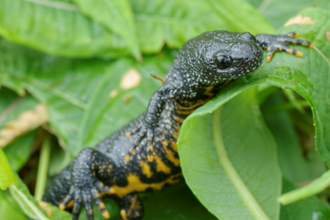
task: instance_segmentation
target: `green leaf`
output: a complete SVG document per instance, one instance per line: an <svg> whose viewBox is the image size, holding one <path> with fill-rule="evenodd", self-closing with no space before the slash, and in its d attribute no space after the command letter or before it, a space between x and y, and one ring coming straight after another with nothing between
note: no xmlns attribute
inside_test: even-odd
<svg viewBox="0 0 330 220"><path fill-rule="evenodd" d="M212 0L208 0L212 8L215 8L219 16L224 20L228 22L232 28L231 31L236 31L243 32L247 31L253 34L256 34L261 32L266 33L270 33L274 32L274 29L260 13L253 7L241 0L228 1L222 0L223 1Z"/></svg>
<svg viewBox="0 0 330 220"><path fill-rule="evenodd" d="M28 91L41 102L46 104L49 118L49 122L56 133L65 143L72 154L75 155L82 149L87 146L93 146L110 134L133 119L145 110L150 98L153 93L161 84L149 75L152 71L157 75L163 76L171 64L173 57L170 53L162 57L146 57L142 63L138 63L132 59L122 59L116 62L110 62L96 59L84 60L72 60L52 57L11 44L5 41L0 41L0 50L3 55L0 59L0 74L7 75L9 72L13 78L20 79L24 87ZM124 81L130 81L130 77L124 77L125 72L128 74L132 72L140 77L136 86L128 89L120 84Z"/></svg>
<svg viewBox="0 0 330 220"><path fill-rule="evenodd" d="M106 27L114 33L115 33L122 37L125 41L130 52L139 60L141 60L141 56L138 41L132 10L128 0L96 0L92 1L86 0L73 0L85 14L89 16L99 23Z"/></svg>
<svg viewBox="0 0 330 220"><path fill-rule="evenodd" d="M226 1L217 2L212 0L208 1L194 1L156 0L130 1L136 24L137 36L135 29L132 14L128 0L122 1L114 0L100 1L72 0L78 3L83 13L92 17L96 22L83 16L79 8L70 1L60 0L55 1L49 0L0 0L0 12L3 16L0 20L0 35L9 40L18 43L43 51L49 54L72 57L87 57L96 56L108 58L126 55L129 51L139 58L139 45L143 52L150 53L158 52L166 42L168 46L178 48L188 40L206 31L221 29L232 31L249 31L253 33L266 32L270 33L274 31L273 27L263 18L259 12L242 0Z"/></svg>
<svg viewBox="0 0 330 220"><path fill-rule="evenodd" d="M6 157L0 145L0 188L1 190L5 190L8 186L13 185L17 185L17 181L15 176L14 175Z"/></svg>
<svg viewBox="0 0 330 220"><path fill-rule="evenodd" d="M330 80L328 76L330 72L329 52L330 44L326 37L325 29L330 27L329 19L330 17L330 11L319 9L309 9L300 13L302 16L311 18L316 23L312 25L291 25L280 30L279 33L284 33L290 30L296 31L315 43L315 49L311 50L307 50L300 47L299 50L305 50L304 58L292 60L296 57L290 57L285 54L279 54L278 59L274 59L269 65L263 65L255 74L249 75L248 80L254 79L253 81L266 79L266 82L276 86L280 86L292 89L305 98L309 103L312 109L316 131L316 147L323 159L330 165L330 138L326 131L330 129L330 116L328 113L329 109L327 105L330 101L328 84ZM271 69L276 70L275 73L271 73ZM263 75L260 71L264 71Z"/></svg>
<svg viewBox="0 0 330 220"><path fill-rule="evenodd" d="M203 204L219 219L277 219L279 215L279 205L275 202L281 190L281 177L276 156L276 145L262 118L257 105L256 94L256 88L245 92L224 105L220 120L219 109L213 115L209 114L217 108L218 103L212 100L192 114L184 123L178 143L182 169L188 185Z"/></svg>
<svg viewBox="0 0 330 220"><path fill-rule="evenodd" d="M26 185L21 181L17 175L17 177L19 183L18 187L12 186L9 188L12 196L15 200L19 206L22 211L28 216L33 219L44 220L60 220L58 219L65 220L71 220L73 216L69 213L61 210L57 207L49 205L50 210L51 208L52 216L46 216L46 214L45 210L40 207L37 201L29 192Z"/></svg>
<svg viewBox="0 0 330 220"><path fill-rule="evenodd" d="M269 109L274 108L274 107L283 103L283 99L278 92L266 100L262 107L263 114L267 125L273 135L277 145L277 152L279 163L283 176L287 179L295 182L299 182L308 181L315 178L304 157L302 151L297 135L290 118L288 112L284 111L284 110L271 113L267 113Z"/></svg>
<svg viewBox="0 0 330 220"><path fill-rule="evenodd" d="M165 188L159 192L155 192L146 194L146 196L142 198L142 201L145 206L145 213L144 220L169 220L167 219L176 220L199 220L203 219L208 220L215 220L216 218L207 211L200 203L191 192L187 186L183 183L179 183Z"/></svg>
<svg viewBox="0 0 330 220"><path fill-rule="evenodd" d="M29 195L26 195L15 186L11 186L10 189L11 194L24 212L26 214L30 217L37 219L44 220L49 220L38 208L35 202L30 198L33 196Z"/></svg>
<svg viewBox="0 0 330 220"><path fill-rule="evenodd" d="M54 55L74 57L89 57L93 56L108 57L115 57L127 54L126 43L119 37L97 23L83 16L78 7L70 2L63 0L51 1L53 0L0 0L0 35L9 40L17 43L26 45Z"/></svg>
<svg viewBox="0 0 330 220"><path fill-rule="evenodd" d="M329 20L330 12L322 9L309 9L301 13L303 16L307 16L316 21L314 25L305 26L291 25L278 31L278 33L287 33L291 31L296 31L315 43L316 47L314 51L307 48L299 47L305 54L303 58L297 58L288 54L278 52L270 63L263 63L262 66L252 73L239 79L225 87L216 97L197 110L185 121L181 131L179 151L185 177L190 187L206 207L210 209L216 215L221 216L223 212L216 210L221 210L218 206L214 206L217 202L221 203L224 200L211 200L205 199L215 194L213 192L206 195L202 188L211 189L216 187L209 186L205 186L206 181L204 176L198 177L196 173L192 174L184 169L193 169L194 165L190 163L201 160L199 167L208 165L210 155L215 156L213 143L209 141L214 137L209 135L210 131L210 116L205 115L215 110L220 106L246 89L263 83L267 83L276 86L294 90L306 99L312 107L316 128L316 146L320 154L329 166L330 164L330 152L328 148L330 145L330 136L326 134L330 127L330 115L328 114L329 92L329 83L330 63L327 57L330 55L329 49L330 45L323 31L330 26ZM242 108L241 104L232 110L228 116L238 117L239 110L234 110ZM202 153L200 146L207 146L213 153ZM201 139L197 143L198 132L206 132ZM206 175L212 167L206 167L201 173ZM221 182L210 178L209 182L213 184ZM255 120L248 125L260 126ZM256 182L262 181L264 178L256 178ZM208 122L208 126L202 127L204 122ZM237 143L230 150L237 147ZM236 124L231 122L229 126ZM252 153L248 151L244 155ZM201 168L195 168L194 172ZM229 213L236 213L234 210ZM272 139L268 137L268 142ZM240 151L235 153L240 155ZM214 172L210 176L214 177ZM228 200L232 203L233 199ZM255 143L260 140L254 140ZM254 163L259 160L253 160ZM261 154L259 151L256 155ZM243 121L248 119L240 119ZM241 126L237 126L242 130ZM226 135L221 135L226 138Z"/></svg>
<svg viewBox="0 0 330 220"><path fill-rule="evenodd" d="M22 112L33 109L37 103L35 99L31 96L19 97L13 92L5 88L1 88L0 91L0 130L4 127L7 122L16 119ZM10 144L3 149L5 153L11 167L14 171L18 171L25 164L28 159L30 155L30 151L33 145L33 142L36 135L36 130L17 138L14 142Z"/></svg>
<svg viewBox="0 0 330 220"><path fill-rule="evenodd" d="M276 33L280 34L287 33L291 31L295 31L301 34L301 39L305 37L315 43L315 49L310 49L300 46L291 46L303 51L304 55L301 59L285 53L276 53L270 63L264 63L255 71L250 74L235 81L224 88L211 103L215 103L219 106L229 100L242 91L248 88L265 83L275 86L285 88L292 89L308 101L313 111L314 120L316 131L316 148L329 167L330 165L330 136L326 134L330 127L330 116L328 113L329 109L327 105L330 101L329 93L330 93L328 85L330 80L328 76L330 73L330 64L329 60L330 54L330 43L326 38L324 30L330 27L329 19L330 17L330 12L326 10L316 8L306 10L301 13L303 16L307 16L316 21L314 25L291 25L281 29ZM204 107L196 110L194 114L198 114Z"/></svg>
<svg viewBox="0 0 330 220"><path fill-rule="evenodd" d="M9 192L9 190L3 191L0 190L0 207L1 219L6 220L26 220L27 218L23 211L21 211L19 206L15 200L12 197Z"/></svg>
<svg viewBox="0 0 330 220"><path fill-rule="evenodd" d="M274 1L270 0L245 0L248 2L258 9L258 10L274 27L279 28L291 18L295 16L299 12L304 9L308 7L318 7L323 8L330 9L328 0L300 0L298 5L296 0L278 0Z"/></svg>
<svg viewBox="0 0 330 220"><path fill-rule="evenodd" d="M13 171L18 172L24 165L28 160L30 156L30 152L33 146L34 141L37 134L37 130L36 130L17 138L14 142L5 147L3 150L6 156Z"/></svg>
<svg viewBox="0 0 330 220"><path fill-rule="evenodd" d="M310 197L297 202L289 205L281 206L281 212L280 219L283 220L297 220L295 219L304 220L321 220L330 219L330 213L329 209L320 199L315 196ZM297 186L293 183L283 178L283 191L281 192L285 193L288 192L297 188Z"/></svg>
<svg viewBox="0 0 330 220"><path fill-rule="evenodd" d="M246 3L240 0L228 1L197 1L181 0L182 1L171 0L166 1L160 0L147 0L137 1L131 0L132 5L141 47L143 52L150 53L159 51L165 43L170 47L175 48L181 47L183 43L196 36L206 31L221 30L237 31L241 32L248 31L255 33L265 32L272 33L275 29L262 17L258 11L254 9Z"/></svg>

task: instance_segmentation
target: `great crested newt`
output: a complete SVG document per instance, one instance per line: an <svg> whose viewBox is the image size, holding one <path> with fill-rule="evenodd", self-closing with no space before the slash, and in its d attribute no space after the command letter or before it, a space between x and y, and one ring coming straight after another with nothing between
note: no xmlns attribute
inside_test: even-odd
<svg viewBox="0 0 330 220"><path fill-rule="evenodd" d="M78 155L62 172L58 174L48 186L42 200L65 209L71 209L73 220L77 220L81 209L85 205L88 220L94 220L92 206L94 202L104 217L109 218L110 216L102 200L105 196L115 199L120 207L120 212L122 220L142 220L144 210L143 205L138 197L138 193L150 190L161 190L165 185L177 183L182 177L176 142L178 138L181 126L186 117L217 94L220 89L227 83L250 73L259 67L263 60L263 49L267 50L266 60L270 61L274 52L283 51L301 57L302 53L286 46L288 44L297 44L313 48L313 44L309 41L292 38L299 36L294 32L284 35L277 35L259 34L254 36L247 32L239 33L218 30L204 33L186 42L178 52L171 67L169 68L162 85L152 96L147 111L128 124L98 143L94 148L85 148Z"/></svg>

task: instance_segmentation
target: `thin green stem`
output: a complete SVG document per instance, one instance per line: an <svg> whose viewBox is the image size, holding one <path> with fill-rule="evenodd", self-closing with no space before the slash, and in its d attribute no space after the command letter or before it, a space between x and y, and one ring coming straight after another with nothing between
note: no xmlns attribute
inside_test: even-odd
<svg viewBox="0 0 330 220"><path fill-rule="evenodd" d="M239 175L229 159L224 145L222 140L220 123L221 115L221 107L215 111L213 115L213 128L214 142L218 155L220 161L227 175L244 202L246 206L250 211L256 220L270 220L253 196Z"/></svg>
<svg viewBox="0 0 330 220"><path fill-rule="evenodd" d="M39 161L38 171L37 175L37 179L35 191L35 199L39 201L42 200L42 196L44 192L46 184L47 175L49 162L50 154L50 143L48 135L46 134L42 145L41 150Z"/></svg>
<svg viewBox="0 0 330 220"><path fill-rule="evenodd" d="M326 172L321 176L321 177L315 180L310 184L304 187L291 191L280 196L278 200L281 204L286 205L292 203L310 196L312 196L322 191L328 187L330 183L330 170Z"/></svg>

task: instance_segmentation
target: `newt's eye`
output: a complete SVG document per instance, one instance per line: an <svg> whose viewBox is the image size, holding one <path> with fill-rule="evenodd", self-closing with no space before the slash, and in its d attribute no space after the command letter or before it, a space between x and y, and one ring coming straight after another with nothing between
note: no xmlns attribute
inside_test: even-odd
<svg viewBox="0 0 330 220"><path fill-rule="evenodd" d="M225 69L229 67L232 63L232 60L230 56L224 55L217 55L215 58L215 62L218 68L221 69Z"/></svg>

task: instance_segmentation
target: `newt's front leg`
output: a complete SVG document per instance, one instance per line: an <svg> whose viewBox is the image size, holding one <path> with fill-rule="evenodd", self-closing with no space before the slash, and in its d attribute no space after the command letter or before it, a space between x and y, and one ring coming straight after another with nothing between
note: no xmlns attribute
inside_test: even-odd
<svg viewBox="0 0 330 220"><path fill-rule="evenodd" d="M257 44L262 48L267 50L267 56L266 61L270 62L275 51L283 51L289 53L298 57L302 57L303 53L301 52L286 46L286 45L291 44L306 46L313 48L314 44L308 41L292 38L293 37L298 37L298 34L295 32L291 32L285 35L278 35L260 34L256 35Z"/></svg>
<svg viewBox="0 0 330 220"><path fill-rule="evenodd" d="M103 180L109 178L113 169L112 163L110 159L101 153L95 150L88 148L83 149L72 163L71 168L71 185L68 193L59 204L59 208L63 210L66 208L69 203L73 201L72 219L74 220L78 219L79 215L82 205L84 205L87 213L88 220L93 220L93 209L92 204L95 203L102 214L105 218L109 218L110 216L104 205L102 201L102 194L112 194L113 190L109 187L104 185Z"/></svg>
<svg viewBox="0 0 330 220"><path fill-rule="evenodd" d="M131 137L133 135L139 135L134 144L131 151L130 149L129 155L124 158L128 162L131 156L139 145L141 141L145 138L147 139L147 145L148 161L151 162L153 161L153 155L154 137L157 132L160 136L161 129L157 129L160 116L164 108L165 102L169 99L174 99L179 97L182 92L182 84L166 84L161 87L155 92L150 101L148 108L147 113L142 123L134 130L126 134L127 137Z"/></svg>

